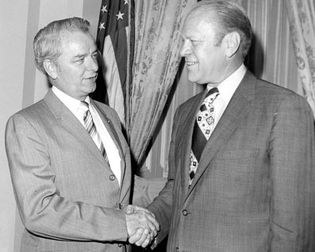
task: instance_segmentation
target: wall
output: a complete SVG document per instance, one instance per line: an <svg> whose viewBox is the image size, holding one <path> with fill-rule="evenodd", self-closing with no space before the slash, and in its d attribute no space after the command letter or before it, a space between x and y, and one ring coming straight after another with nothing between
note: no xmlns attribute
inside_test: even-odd
<svg viewBox="0 0 315 252"><path fill-rule="evenodd" d="M81 16L90 20L93 35L96 35L98 18L98 12L102 0L0 0L0 7L0 88L1 86L0 98L2 106L0 108L0 203L0 252L8 252L19 251L19 244L22 230L23 230L16 208L4 146L4 139L5 123L10 115L42 98L46 92L48 87L45 78L40 72L36 70L33 63L32 42L34 36L38 29L45 25L52 20L74 16Z"/></svg>
<svg viewBox="0 0 315 252"><path fill-rule="evenodd" d="M0 213L0 252L13 251L14 246L15 206L7 162L4 147L4 133L5 123L9 115L21 108L22 104L23 90L23 81L25 61L26 27L28 5L27 1L20 1L19 3L9 0L2 0L0 3L0 39L1 43L0 50L0 83L1 89L0 96L1 104L5 106L0 106L0 200L1 204Z"/></svg>

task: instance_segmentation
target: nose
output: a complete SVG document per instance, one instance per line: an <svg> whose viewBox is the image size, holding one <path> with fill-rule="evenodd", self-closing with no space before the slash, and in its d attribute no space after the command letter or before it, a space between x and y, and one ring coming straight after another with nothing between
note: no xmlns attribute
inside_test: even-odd
<svg viewBox="0 0 315 252"><path fill-rule="evenodd" d="M89 58L88 56L87 65L88 70L90 70L96 72L98 71L98 64L97 57L91 56Z"/></svg>
<svg viewBox="0 0 315 252"><path fill-rule="evenodd" d="M191 53L191 42L190 44L189 40L184 40L184 42L181 49L180 53L181 57L184 57Z"/></svg>

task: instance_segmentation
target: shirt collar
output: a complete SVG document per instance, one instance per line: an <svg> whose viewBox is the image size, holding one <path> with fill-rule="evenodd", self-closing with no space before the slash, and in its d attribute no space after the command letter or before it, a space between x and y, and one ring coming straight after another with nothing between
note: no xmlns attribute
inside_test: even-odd
<svg viewBox="0 0 315 252"><path fill-rule="evenodd" d="M54 86L52 86L52 90L54 93L60 100L73 114L77 114L80 107L80 103L81 101L74 98L70 96L56 87ZM85 100L89 105L90 103L90 99L88 95Z"/></svg>
<svg viewBox="0 0 315 252"><path fill-rule="evenodd" d="M224 102L229 103L229 102L235 91L239 85L245 74L247 70L244 64L243 64L227 78L223 81L217 86L218 89L220 94L220 98L224 100ZM209 90L214 87L209 84L207 86L208 91Z"/></svg>

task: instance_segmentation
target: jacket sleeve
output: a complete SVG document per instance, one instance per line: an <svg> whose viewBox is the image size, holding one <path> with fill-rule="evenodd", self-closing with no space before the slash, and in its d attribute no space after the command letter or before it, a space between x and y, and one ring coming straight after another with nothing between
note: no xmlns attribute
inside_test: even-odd
<svg viewBox="0 0 315 252"><path fill-rule="evenodd" d="M160 224L161 229L157 238L157 243L161 242L167 235L171 224L171 220L173 201L173 188L175 183L176 175L176 167L175 152L176 154L175 142L177 133L177 129L179 120L179 113L180 109L177 110L174 116L174 121L172 130L172 134L170 143L169 156L168 165L169 163L168 172L168 176L167 181L164 187L159 194L154 200L147 208L154 213L157 219Z"/></svg>
<svg viewBox="0 0 315 252"><path fill-rule="evenodd" d="M270 168L272 185L271 212L271 251L276 252L299 252L314 251L314 230L315 226L314 219L315 215L314 208L315 193L314 189L315 181L315 165L314 120L311 110L303 98L293 95L283 99L274 115L273 125L270 142Z"/></svg>

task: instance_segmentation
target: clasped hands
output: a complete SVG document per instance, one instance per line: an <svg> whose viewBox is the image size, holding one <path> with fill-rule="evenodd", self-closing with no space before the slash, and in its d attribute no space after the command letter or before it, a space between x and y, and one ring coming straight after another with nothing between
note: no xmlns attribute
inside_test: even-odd
<svg viewBox="0 0 315 252"><path fill-rule="evenodd" d="M155 237L156 237L159 230L159 224L156 220L154 214L148 210L144 208L132 205L128 205L123 209L126 215L126 219L128 235L128 242L131 244L135 244L144 248L151 244Z"/></svg>

